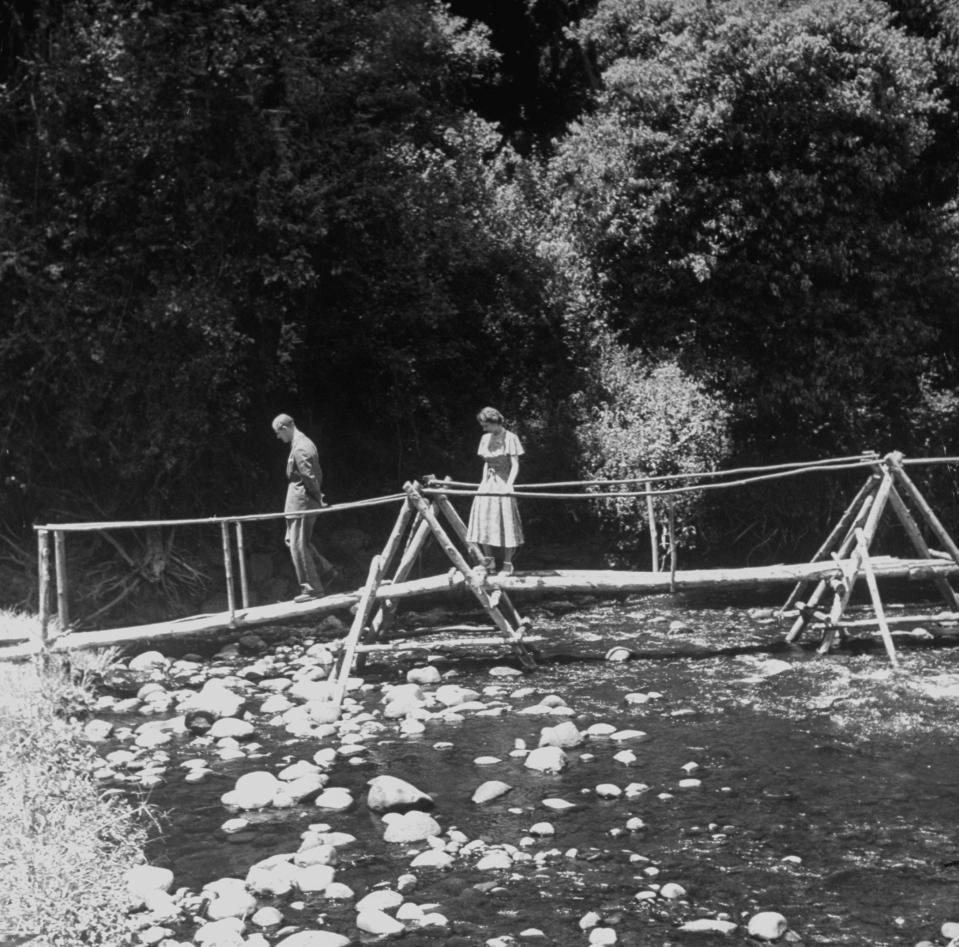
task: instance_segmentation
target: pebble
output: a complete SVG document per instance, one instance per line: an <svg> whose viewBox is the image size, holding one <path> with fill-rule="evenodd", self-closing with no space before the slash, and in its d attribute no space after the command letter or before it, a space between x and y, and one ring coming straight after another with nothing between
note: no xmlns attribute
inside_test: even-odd
<svg viewBox="0 0 959 947"><path fill-rule="evenodd" d="M374 909L366 909L359 912L356 919L356 926L360 931L377 936L389 936L405 932L405 926L399 921L382 911Z"/></svg>
<svg viewBox="0 0 959 947"><path fill-rule="evenodd" d="M524 763L525 767L544 773L557 773L563 770L567 764L567 757L564 751L556 746L544 746L531 751L525 758Z"/></svg>
<svg viewBox="0 0 959 947"><path fill-rule="evenodd" d="M472 801L477 804L481 804L492 801L503 796L511 790L512 786L504 782L495 780L491 780L483 783L475 790L472 796Z"/></svg>
<svg viewBox="0 0 959 947"><path fill-rule="evenodd" d="M551 797L543 800L542 805L547 808L557 811L562 811L575 808L575 804L563 799L555 797Z"/></svg>
<svg viewBox="0 0 959 947"><path fill-rule="evenodd" d="M773 941L778 940L788 930L788 922L781 913L768 911L758 913L750 918L747 929L749 936L762 940Z"/></svg>
<svg viewBox="0 0 959 947"><path fill-rule="evenodd" d="M678 930L686 932L729 934L735 931L737 926L734 922L717 919L702 918L684 922Z"/></svg>
<svg viewBox="0 0 959 947"><path fill-rule="evenodd" d="M591 947L606 947L617 943L617 936L616 932L613 928L605 927L595 927L590 931L588 941Z"/></svg>
<svg viewBox="0 0 959 947"><path fill-rule="evenodd" d="M317 796L314 802L315 806L333 811L344 811L350 808L354 803L354 799L347 789L339 787L335 787L324 790L321 794Z"/></svg>

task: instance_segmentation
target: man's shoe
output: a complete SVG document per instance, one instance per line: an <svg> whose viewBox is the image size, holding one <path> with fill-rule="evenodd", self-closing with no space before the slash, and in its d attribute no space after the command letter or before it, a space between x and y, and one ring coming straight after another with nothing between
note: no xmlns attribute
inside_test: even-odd
<svg viewBox="0 0 959 947"><path fill-rule="evenodd" d="M323 597L323 590L309 589L294 597L293 602L298 604L308 602Z"/></svg>

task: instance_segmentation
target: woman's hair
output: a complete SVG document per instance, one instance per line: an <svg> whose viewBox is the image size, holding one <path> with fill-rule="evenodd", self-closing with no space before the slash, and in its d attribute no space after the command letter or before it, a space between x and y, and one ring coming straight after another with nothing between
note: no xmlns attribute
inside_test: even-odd
<svg viewBox="0 0 959 947"><path fill-rule="evenodd" d="M492 407L484 407L477 415L477 420L481 423L490 423L503 425L504 421L504 417L500 411Z"/></svg>

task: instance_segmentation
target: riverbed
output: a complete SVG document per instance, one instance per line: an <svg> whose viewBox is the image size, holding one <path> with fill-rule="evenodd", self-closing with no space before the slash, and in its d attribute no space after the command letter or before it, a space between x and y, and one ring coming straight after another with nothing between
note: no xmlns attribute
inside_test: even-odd
<svg viewBox="0 0 959 947"><path fill-rule="evenodd" d="M894 673L879 642L863 637L826 656L816 655L814 642L784 645L785 627L761 601L713 602L655 597L541 602L528 606L539 652L536 672L521 675L508 649L467 644L478 614L406 614L401 625L426 651L372 656L348 698L347 713L360 721L350 741L364 748L339 757L328 771L328 785L348 789L357 802L342 812L321 811L312 802L243 814L243 831L223 831L233 813L220 800L244 772L277 771L343 738L291 735L274 715L259 713L258 682L303 669L302 655L330 637L307 626L266 629L243 645L183 656L151 672L161 687L181 693L212 675L248 693L245 716L255 727L251 739L222 744L187 732L140 754L140 762L103 772L104 782L148 800L160 820L148 857L173 871L176 887L195 892L219 877L244 878L252 864L275 854L296 851L308 826L321 824L356 838L338 851L336 878L360 896L379 887L409 886L404 896L442 916L447 924L407 931L403 944L482 945L497 937L533 944L586 945L594 928L609 929L625 945L750 944L746 924L758 911L780 912L788 921L787 943L912 946L926 939L939 945L941 924L959 920L959 847L955 827L959 804L959 647L913 629L895 638L902 669ZM382 820L364 805L367 781L388 772L432 796L441 829L480 843L476 853L512 846L517 855L505 870L477 870L475 857L457 856L446 869L410 869L411 859L428 845L385 843ZM383 691L423 665L435 666L443 680L477 692L481 710L429 709L418 733L381 718ZM316 926L369 942L355 930L353 902L295 893L259 902L278 908L282 922L259 931L271 943ZM565 750L566 768L548 775L525 767L525 753L539 744L543 729L570 720L587 739ZM96 714L121 728L97 748L102 755L130 745L129 730L160 715L143 705L112 715L105 699ZM505 782L510 791L483 805L471 801L475 789L490 779ZM704 920L738 925L731 933L690 932L683 927ZM184 762L206 760L206 778L187 783ZM183 916L171 937L188 943L198 923ZM549 822L553 834L530 834L531 826ZM145 762L156 786L140 785Z"/></svg>

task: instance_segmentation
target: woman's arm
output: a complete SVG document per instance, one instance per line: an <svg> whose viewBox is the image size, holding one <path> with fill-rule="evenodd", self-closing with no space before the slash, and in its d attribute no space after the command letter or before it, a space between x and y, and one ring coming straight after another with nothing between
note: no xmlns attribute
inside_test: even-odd
<svg viewBox="0 0 959 947"><path fill-rule="evenodd" d="M510 472L507 479L507 484L511 489L514 485L520 468L519 457L516 455L511 455L510 460Z"/></svg>

